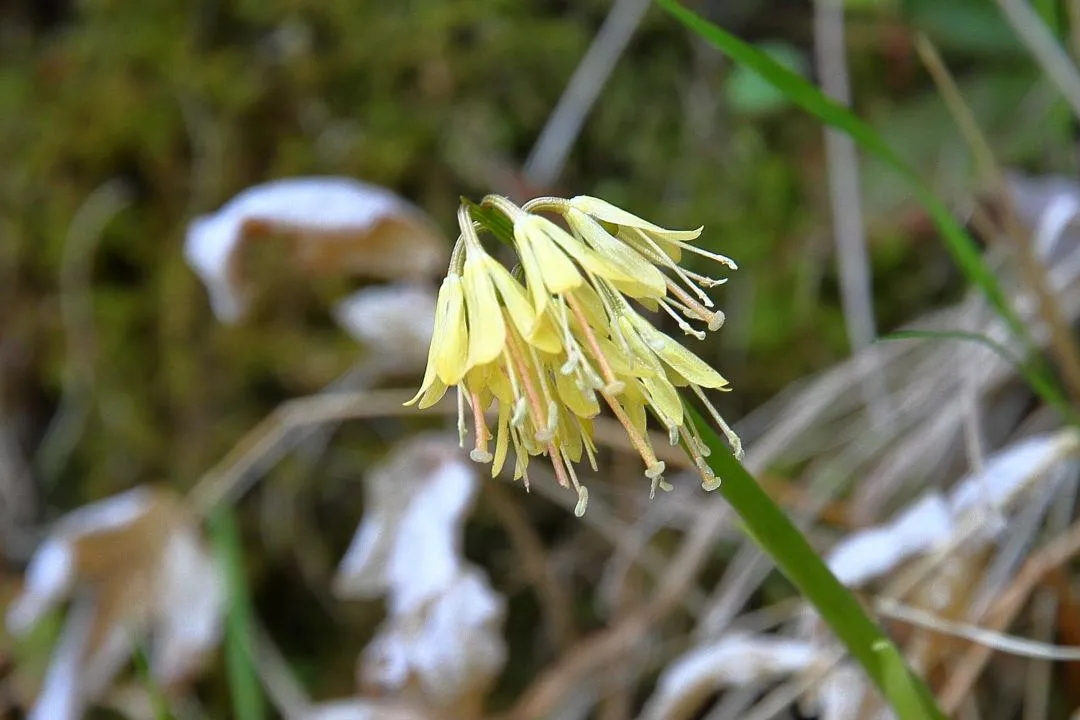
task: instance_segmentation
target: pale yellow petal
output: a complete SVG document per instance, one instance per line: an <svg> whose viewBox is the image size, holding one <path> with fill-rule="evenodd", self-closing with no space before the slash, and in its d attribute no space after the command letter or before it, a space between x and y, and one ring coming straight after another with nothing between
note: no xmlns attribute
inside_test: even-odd
<svg viewBox="0 0 1080 720"><path fill-rule="evenodd" d="M417 394L403 405L410 406L414 404L424 395L437 379L436 366L436 361L438 354L438 349L443 340L447 299L446 294L441 288L437 299L434 326L430 343L424 377ZM443 289L447 285L444 280Z"/></svg>
<svg viewBox="0 0 1080 720"><path fill-rule="evenodd" d="M563 410L560 414L560 421L556 439L560 448L565 452L569 460L574 463L580 462L583 454L584 444L578 423Z"/></svg>
<svg viewBox="0 0 1080 720"><path fill-rule="evenodd" d="M577 302L590 326L605 333L609 330L610 321L604 307L600 296L592 286L586 283L571 292L572 296Z"/></svg>
<svg viewBox="0 0 1080 720"><path fill-rule="evenodd" d="M496 477L502 469L507 455L509 440L509 423L511 410L511 406L507 403L500 403L499 408L499 414L497 424L496 443L491 472L491 477Z"/></svg>
<svg viewBox="0 0 1080 720"><path fill-rule="evenodd" d="M547 237L584 268L591 273L610 281L618 281L633 287L640 282L625 271L616 263L611 262L576 236L567 232L551 221L537 216L538 226L543 228Z"/></svg>
<svg viewBox="0 0 1080 720"><path fill-rule="evenodd" d="M646 401L644 390L639 381L621 376L625 383L625 389L618 399L622 404L633 426L641 437L647 437L647 424Z"/></svg>
<svg viewBox="0 0 1080 720"><path fill-rule="evenodd" d="M448 386L456 385L464 375L468 368L468 332L466 326L464 299L460 275L451 274L444 279L440 292L440 297L445 293L446 303L442 320L440 339L436 352L435 361L437 376Z"/></svg>
<svg viewBox="0 0 1080 720"><path fill-rule="evenodd" d="M640 336L629 318L625 315L620 315L619 322L623 337L636 360L652 370L657 374L662 372L662 367L659 362L654 351Z"/></svg>
<svg viewBox="0 0 1080 720"><path fill-rule="evenodd" d="M664 377L655 376L643 378L642 383L651 406L664 423L669 426L680 426L683 421L683 408L682 401L675 387Z"/></svg>
<svg viewBox="0 0 1080 720"><path fill-rule="evenodd" d="M464 266L463 279L464 294L468 320L468 365L472 367L490 362L501 355L505 344L505 326L493 283L481 258L467 256Z"/></svg>
<svg viewBox="0 0 1080 720"><path fill-rule="evenodd" d="M605 201L591 196L578 196L573 198L569 202L572 207L602 221L617 225L638 228L660 237L672 240L687 241L693 240L700 236L703 228L682 231L663 228L647 221Z"/></svg>
<svg viewBox="0 0 1080 720"><path fill-rule="evenodd" d="M660 358L664 362L689 382L703 387L714 388L721 388L728 385L728 381L710 366L685 347L669 336L658 330L642 317L635 315L630 318L645 342Z"/></svg>
<svg viewBox="0 0 1080 720"><path fill-rule="evenodd" d="M533 306L529 301L525 290L501 264L489 257L488 270L506 309L511 321L520 335L536 348L549 353L559 353L562 348L562 342L555 327L550 321L544 322L545 314L537 317Z"/></svg>
<svg viewBox="0 0 1080 720"><path fill-rule="evenodd" d="M528 216L521 221L525 228L533 247L537 260L540 264L546 285L552 293L562 294L583 284L583 279L572 261L554 240L555 235L564 231L549 220L540 216Z"/></svg>
<svg viewBox="0 0 1080 720"><path fill-rule="evenodd" d="M592 217L571 207L565 214L567 222L603 260L607 264L616 269L621 277L609 278L621 291L632 297L647 297L658 298L666 295L666 283L664 275L657 267L629 245L612 236Z"/></svg>
<svg viewBox="0 0 1080 720"><path fill-rule="evenodd" d="M440 380L437 376L419 398L418 409L425 409L432 406L442 399L448 388L448 386Z"/></svg>
<svg viewBox="0 0 1080 720"><path fill-rule="evenodd" d="M523 229L520 236L515 225L516 248L525 277L527 289L532 297L534 312L538 315L546 309L550 298L550 291L545 285L543 273L532 246L529 242Z"/></svg>
<svg viewBox="0 0 1080 720"><path fill-rule="evenodd" d="M594 393L590 388L578 388L572 377L559 372L555 372L555 381L557 392L562 403L580 418L590 418L600 413L600 409Z"/></svg>

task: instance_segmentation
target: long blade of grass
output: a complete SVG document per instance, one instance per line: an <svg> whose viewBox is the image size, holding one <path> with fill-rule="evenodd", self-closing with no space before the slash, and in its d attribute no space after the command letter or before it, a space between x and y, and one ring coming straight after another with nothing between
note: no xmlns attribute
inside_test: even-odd
<svg viewBox="0 0 1080 720"><path fill-rule="evenodd" d="M251 612L243 568L242 553L238 532L231 514L222 508L211 517L211 526L214 543L225 574L228 602L225 629L225 648L230 691L233 707L233 717L239 720L260 720L266 716L264 700L254 663Z"/></svg>
<svg viewBox="0 0 1080 720"><path fill-rule="evenodd" d="M697 15L674 0L657 0L658 4L688 28L738 63L746 66L787 95L790 100L823 122L844 132L864 150L879 158L908 182L934 222L951 254L966 277L977 286L997 313L1007 322L1009 329L1029 347L1034 347L1023 324L1012 308L997 279L984 261L974 241L930 188L876 130L845 107L833 101L807 80L741 40Z"/></svg>
<svg viewBox="0 0 1080 720"><path fill-rule="evenodd" d="M133 662L137 677L147 693L150 701L154 720L171 720L173 716L170 712L167 698L162 688L151 672L146 649L141 642L135 641L133 645Z"/></svg>
<svg viewBox="0 0 1080 720"><path fill-rule="evenodd" d="M855 596L837 579L781 509L768 496L699 413L688 406L703 439L710 448L709 465L721 481L719 491L739 516L747 533L773 560L778 568L814 607L870 678L901 720L944 720L945 716L922 680L907 667L899 651L871 619Z"/></svg>

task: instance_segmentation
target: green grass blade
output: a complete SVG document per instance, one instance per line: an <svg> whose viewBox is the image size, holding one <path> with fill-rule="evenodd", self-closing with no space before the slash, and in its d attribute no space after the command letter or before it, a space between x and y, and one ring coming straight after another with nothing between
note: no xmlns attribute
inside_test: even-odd
<svg viewBox="0 0 1080 720"><path fill-rule="evenodd" d="M225 574L228 604L225 628L225 649L230 691L233 707L233 717L239 720L260 720L265 717L264 699L254 664L254 659L251 627L252 612L249 601L243 566L241 545L234 520L228 511L221 509L213 516L211 524L214 543Z"/></svg>
<svg viewBox="0 0 1080 720"><path fill-rule="evenodd" d="M143 643L137 640L133 640L133 662L136 674L141 684L148 694L153 712L154 720L172 720L168 702L164 692L151 671L147 653Z"/></svg>
<svg viewBox="0 0 1080 720"><path fill-rule="evenodd" d="M903 159L873 128L850 111L827 96L811 83L745 42L700 17L674 0L657 0L658 4L691 30L735 61L749 68L783 92L795 103L823 122L846 133L856 144L888 165L908 182L936 225L948 249L962 271L980 290L994 309L1008 323L1009 329L1028 346L1032 344L1023 324L1011 307L999 283L984 261L974 241L952 215L944 204Z"/></svg>
<svg viewBox="0 0 1080 720"><path fill-rule="evenodd" d="M945 716L940 710L928 688L906 665L899 651L872 620L858 600L833 574L786 515L768 496L696 410L687 406L704 440L712 451L707 460L721 482L718 491L738 514L747 533L772 559L778 568L814 607L870 678L901 720L944 720Z"/></svg>

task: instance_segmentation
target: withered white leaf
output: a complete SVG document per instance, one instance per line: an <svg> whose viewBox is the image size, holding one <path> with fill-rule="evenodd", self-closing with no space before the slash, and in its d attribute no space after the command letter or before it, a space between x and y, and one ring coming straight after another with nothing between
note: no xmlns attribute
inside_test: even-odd
<svg viewBox="0 0 1080 720"><path fill-rule="evenodd" d="M816 665L826 662L827 650L816 646L809 642L775 636L738 634L733 633L714 642L694 648L670 664L661 676L654 694L649 700L642 713L643 720L674 720L694 716L704 701L718 689L780 678L807 671Z"/></svg>
<svg viewBox="0 0 1080 720"><path fill-rule="evenodd" d="M1080 436L1072 428L1031 437L1002 448L987 458L983 469L962 479L945 495L933 490L912 503L888 522L852 533L836 544L827 555L827 564L841 581L852 586L860 586L893 570L909 559L926 553L949 539L960 530L962 518L969 512L996 513L1050 470L1066 461L1073 461L1080 452ZM1001 528L1001 522L982 521L979 530L985 540Z"/></svg>
<svg viewBox="0 0 1080 720"><path fill-rule="evenodd" d="M506 601L491 588L482 571L466 562L461 552L463 523L475 497L479 478L452 438L428 435L407 440L365 478L365 515L335 579L334 592L343 597L387 596L388 617L361 657L361 686L445 712L467 715L465 709L475 707L503 666L507 652L501 633Z"/></svg>
<svg viewBox="0 0 1080 720"><path fill-rule="evenodd" d="M461 711L480 702L506 660L506 647L500 632L506 607L504 600L494 592L479 568L465 568L428 603L407 613L391 614L362 655L360 672L361 688L376 690L380 693L393 692L427 707Z"/></svg>
<svg viewBox="0 0 1080 720"><path fill-rule="evenodd" d="M343 177L295 177L269 182L245 189L216 212L196 218L188 226L185 244L185 258L206 285L216 317L223 322L236 322L245 312L254 280L245 274L243 256L256 239L269 236L281 236L291 239L295 262L306 272L313 274L347 274L387 280L427 277L443 269L448 259L448 246L433 222L420 210L387 189Z"/></svg>
<svg viewBox="0 0 1080 720"><path fill-rule="evenodd" d="M461 531L477 491L478 481L472 465L464 458L455 441L440 435L420 435L399 445L382 464L370 470L365 480L365 515L340 565L334 581L334 593L343 598L369 598L386 594L390 596L393 612L406 612L438 594L459 572L464 561L461 555Z"/></svg>
<svg viewBox="0 0 1080 720"><path fill-rule="evenodd" d="M367 287L347 297L334 307L334 316L339 325L355 339L372 350L379 369L384 372L410 373L424 369L434 324L436 293L433 287L416 283L394 283L388 285Z"/></svg>
<svg viewBox="0 0 1080 720"><path fill-rule="evenodd" d="M219 640L224 606L223 582L218 568L204 545L196 520L179 494L162 487L140 487L75 510L57 522L29 564L23 591L7 609L7 627L13 635L24 635L47 613L70 597L71 605L31 717L47 720L80 717L85 707L101 697L132 653L134 644L149 637L150 670L165 687L182 681L195 672Z"/></svg>

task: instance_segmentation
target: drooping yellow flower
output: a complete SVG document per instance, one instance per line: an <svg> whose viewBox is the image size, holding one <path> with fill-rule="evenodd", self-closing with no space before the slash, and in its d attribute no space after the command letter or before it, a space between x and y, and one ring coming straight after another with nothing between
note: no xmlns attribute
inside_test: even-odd
<svg viewBox="0 0 1080 720"><path fill-rule="evenodd" d="M710 330L718 330L724 318L703 290L724 282L693 273L677 265L684 251L696 252L735 270L734 262L689 244L702 232L664 229L594 197L539 198L519 207L502 196L488 196L482 204L509 220L523 282L484 249L477 232L488 228L474 221L466 205L459 210L460 235L438 298L435 325L425 376L418 394L409 403L429 408L451 387L457 387L461 441L473 427L473 460L491 463L493 477L505 467L511 447L515 453L513 476L528 485L528 459L546 454L560 483L579 492L578 513L583 512L588 495L574 469L584 458L596 469L596 448L592 438L592 422L605 405L621 424L642 460L653 488L669 488L649 436L647 416L651 414L666 432L672 445L682 444L700 472L706 489L719 483L704 460L708 450L686 412L680 388L690 388L741 456L740 442L704 394L705 389L727 390L727 380L676 340L662 332L631 306L630 301L671 315L685 334L705 337L689 323L697 320ZM557 214L566 223L564 227L539 213ZM494 410L494 433L489 429L486 414Z"/></svg>

